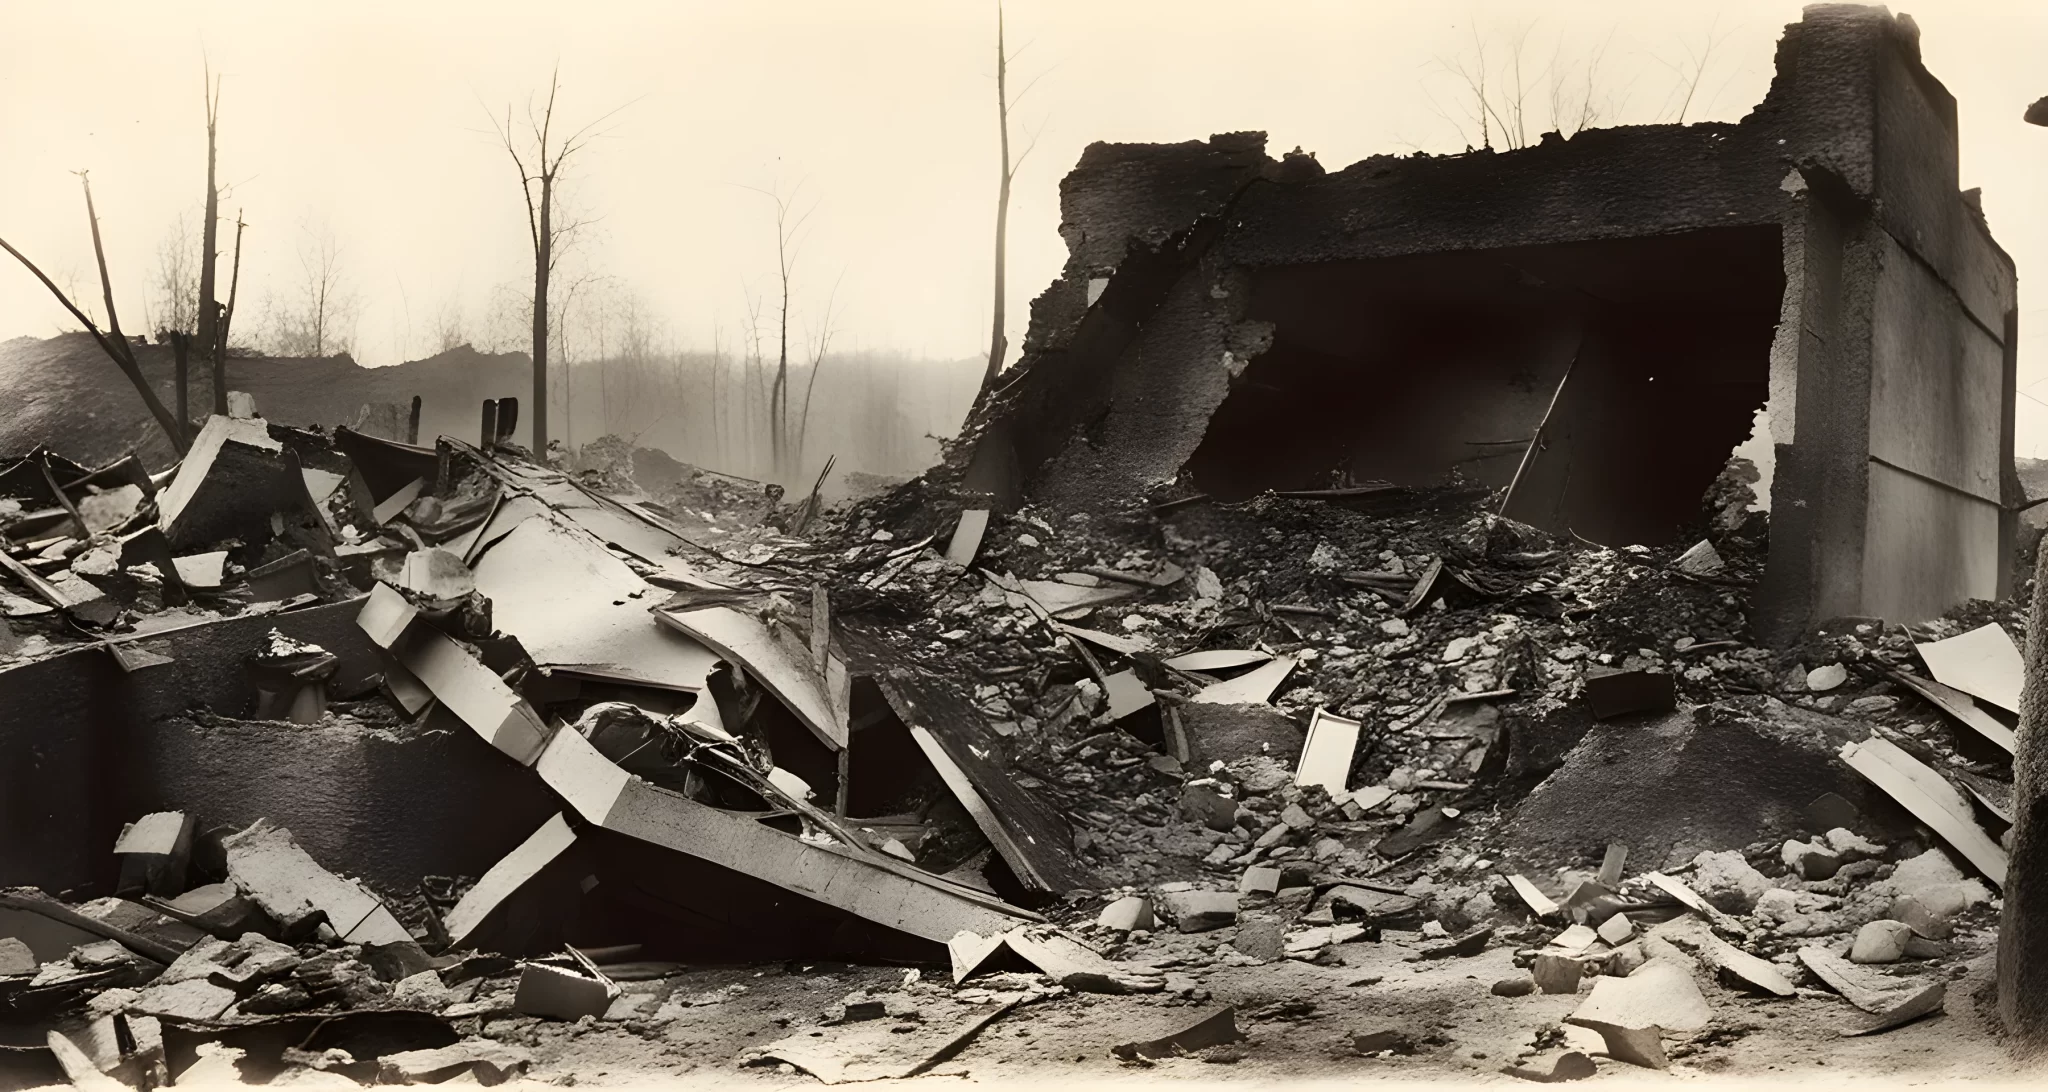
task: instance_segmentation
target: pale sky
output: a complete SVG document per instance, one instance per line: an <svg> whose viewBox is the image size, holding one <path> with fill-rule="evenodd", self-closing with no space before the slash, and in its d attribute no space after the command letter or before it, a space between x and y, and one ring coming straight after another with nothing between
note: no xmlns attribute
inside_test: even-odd
<svg viewBox="0 0 2048 1092"><path fill-rule="evenodd" d="M361 304L356 358L374 366L425 355L437 312L457 307L480 345L493 301L531 272L514 170L486 118L544 89L551 66L561 66L560 117L576 126L623 106L570 169L570 202L600 219L564 263L565 273L601 272L628 286L686 347L738 341L747 289L767 290L774 264L772 205L745 187L798 186L798 207L814 208L798 262L793 327L814 325L836 283L838 344L955 358L987 351L996 161L993 0L729 0L717 3L352 2L327 4L112 2L61 5L0 0L0 233L57 277L98 295L75 170L90 168L125 326L139 331L158 248L180 211L196 222L205 179L201 59L223 76L220 173L248 220L241 326L298 276L306 225L327 225ZM1011 0L1007 5L1013 86L1039 81L1014 112L1015 143L1039 142L1019 172L1011 216L1010 344L1021 344L1029 304L1061 267L1056 183L1090 141L1181 141L1244 128L1268 131L1274 154L1301 145L1332 170L1376 152L1460 151L1458 83L1441 62L1471 62L1475 27L1498 65L1525 28L1524 68L1540 123L1552 68L1580 80L1589 51L1606 43L1594 87L1614 123L1671 120L1676 71L1714 43L1686 120L1738 120L1764 95L1782 25L1799 19L1799 2L1336 3L1308 0ZM2020 454L2048 455L2048 299L2029 272L2048 263L2048 130L2021 123L2023 107L2048 91L2048 3L2007 0L1913 2L1927 64L1960 101L1963 187L1980 186L1993 231L2022 269ZM11 259L0 265L0 337L53 334L69 319Z"/></svg>

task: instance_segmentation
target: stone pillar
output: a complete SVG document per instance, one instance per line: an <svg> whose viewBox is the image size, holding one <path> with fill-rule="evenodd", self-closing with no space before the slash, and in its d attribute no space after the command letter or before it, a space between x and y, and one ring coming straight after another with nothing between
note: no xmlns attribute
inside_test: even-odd
<svg viewBox="0 0 2048 1092"><path fill-rule="evenodd" d="M1999 1013L2016 1051L2034 1055L2048 1047L2048 549L2038 554L2026 649L2026 676L2016 746L2012 836L1997 955Z"/></svg>

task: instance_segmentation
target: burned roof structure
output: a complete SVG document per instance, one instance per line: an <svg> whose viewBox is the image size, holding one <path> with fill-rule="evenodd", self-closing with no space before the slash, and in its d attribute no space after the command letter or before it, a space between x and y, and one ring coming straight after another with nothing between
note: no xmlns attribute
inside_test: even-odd
<svg viewBox="0 0 2048 1092"><path fill-rule="evenodd" d="M1370 158L1330 174L1299 151L1274 160L1261 133L1221 134L1201 143L1091 145L1060 187L1068 264L1034 305L1021 361L978 403L951 463L969 497L1082 511L1139 497L1157 504L1202 493L1220 500L1370 480L1429 486L1454 473L1506 493L1502 515L1616 546L1677 540L1735 449L1755 463L1771 523L1768 563L1753 617L1773 641L1833 616L1927 619L1966 599L2002 597L2012 584L2015 272L1970 193L1959 192L1956 101L1921 63L1915 24L1873 6L1813 5L1781 40L1769 94L1742 122L1592 129L1516 151Z"/></svg>

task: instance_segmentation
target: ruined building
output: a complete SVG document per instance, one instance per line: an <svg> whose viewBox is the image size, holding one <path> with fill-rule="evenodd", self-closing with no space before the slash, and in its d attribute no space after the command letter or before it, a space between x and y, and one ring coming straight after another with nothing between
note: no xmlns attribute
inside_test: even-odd
<svg viewBox="0 0 2048 1092"><path fill-rule="evenodd" d="M2015 268L1990 235L1974 193L1959 192L1956 101L1921 63L1916 25L1872 6L1813 5L1782 39L1768 96L1741 122L1594 129L1507 153L1371 158L1330 174L1300 152L1273 159L1258 132L1174 145L1093 144L1061 186L1067 267L1035 304L1021 361L974 414L956 468L999 508L1026 501L1073 509L1202 493L1221 499L1360 481L1431 485L1452 472L1496 489L1515 482L1505 515L1614 546L1671 542L1738 447L1757 467L1771 523L1768 569L1753 616L1773 640L1840 615L1922 621L1965 599L2004 596L2012 581Z"/></svg>

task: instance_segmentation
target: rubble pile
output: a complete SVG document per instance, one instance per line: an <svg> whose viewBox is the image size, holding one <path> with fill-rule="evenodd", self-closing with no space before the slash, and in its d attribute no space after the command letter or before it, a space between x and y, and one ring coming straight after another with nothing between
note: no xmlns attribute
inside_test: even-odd
<svg viewBox="0 0 2048 1092"><path fill-rule="evenodd" d="M274 613L280 622L247 651L240 708L176 710L187 722L359 728L393 741L459 739L549 816L494 835L510 852L415 884L351 880L379 862L320 860L287 829L318 814L224 817L221 797L137 813L118 834L112 897L59 899L25 888L0 896L0 1005L10 1023L48 1032L34 1065L144 1087L216 1073L358 1083L499 1082L566 1056L561 1028L606 1027L655 1045L718 1017L749 983L710 980L707 964L794 959L780 975L834 992L720 1062L802 1071L828 1083L931 1072L1025 1006L1074 1015L1102 996L1205 1009L1203 1016L1108 1051L1122 1065L1255 1057L1266 1029L1315 1018L1315 1002L1229 977L1300 972L1335 990L1472 965L1455 987L1533 1029L1508 1071L1547 1081L1619 1064L1665 1068L1728 1040L1723 1006L1822 1004L1842 1035L1885 1032L1942 1009L1945 988L1988 951L2004 856L2021 619L2011 605L1975 604L1920 628L1846 619L1776 652L1751 643L1746 616L1766 534L1738 462L1715 488L1689 542L1616 548L1539 532L1493 515L1498 497L1455 480L1433 490L1359 485L1227 504L1196 496L1134 513L953 513L927 479L824 513L738 479L664 467L621 442L592 446L564 469L533 462L498 431L517 411L499 403L478 446L444 438L433 448L216 417L174 473L138 481L36 455L7 471L8 608L41 643L13 646L25 664L95 641L135 660L141 635ZM1442 1033L1404 1026L1349 1034L1343 1055L1384 1060L1442 1053ZM824 959L915 964L849 993L804 968ZM348 610L354 637L323 643L285 632L293 607ZM160 543L165 561L117 562L129 541ZM89 611L59 586L84 580L112 609Z"/></svg>
<svg viewBox="0 0 2048 1092"><path fill-rule="evenodd" d="M1484 797L1502 771L1538 777L1560 758L1539 749L1605 688L1649 685L1649 709L1774 690L1778 673L1772 653L1748 645L1743 605L1762 561L1757 537L1733 533L1714 546L1611 549L1554 537L1488 515L1486 494L1455 486L1372 496L1370 508L1341 500L1270 497L1115 523L1081 513L1060 521L1029 508L990 526L971 571L945 561L932 543L905 543L858 505L843 523L837 552L816 558L836 574L835 597L903 618L905 657L970 669L977 702L1025 775L1082 826L1083 850L1130 881L1192 876L1179 858L1250 854L1284 808L1301 805L1335 822L1392 821L1477 793ZM1334 793L1292 783L1304 734L1319 715L1358 722L1360 735ZM1258 821L1180 824L1185 784L1239 801ZM1282 852L1314 846L1292 837Z"/></svg>

